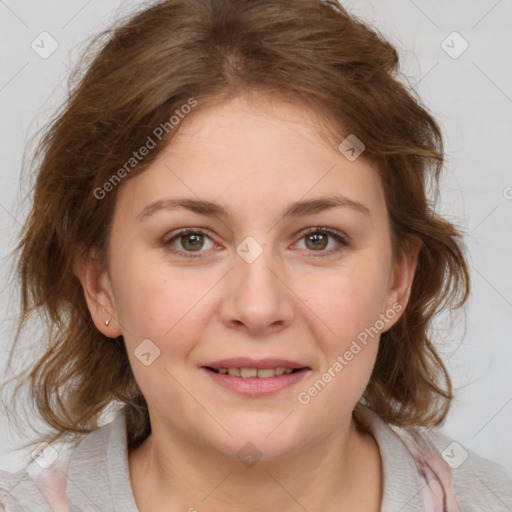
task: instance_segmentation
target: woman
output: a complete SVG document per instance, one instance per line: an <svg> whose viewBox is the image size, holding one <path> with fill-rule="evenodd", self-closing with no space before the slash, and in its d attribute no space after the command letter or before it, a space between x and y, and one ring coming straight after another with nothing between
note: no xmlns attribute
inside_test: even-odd
<svg viewBox="0 0 512 512"><path fill-rule="evenodd" d="M460 232L435 212L424 191L429 178L437 183L443 162L442 139L436 122L395 77L399 59L393 47L331 0L166 0L148 7L112 31L43 140L33 206L22 233L18 268L24 297L20 330L33 311L48 314L47 348L28 378L36 406L54 434L43 439L24 472L0 474L4 510L241 511L293 510L410 511L475 511L512 509L512 480L503 469L427 428L442 424L452 399L450 379L427 331L436 312L464 305L470 287ZM124 405L112 422L101 426L102 412L119 401Z"/></svg>

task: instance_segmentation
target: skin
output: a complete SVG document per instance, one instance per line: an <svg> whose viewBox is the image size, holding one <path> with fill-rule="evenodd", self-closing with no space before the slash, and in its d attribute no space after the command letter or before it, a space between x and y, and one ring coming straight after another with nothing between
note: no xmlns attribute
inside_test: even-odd
<svg viewBox="0 0 512 512"><path fill-rule="evenodd" d="M351 162L327 143L318 129L317 117L306 106L289 101L254 101L242 96L200 108L183 121L177 136L148 169L123 183L117 196L109 247L108 271L104 271L91 256L78 271L95 325L106 336L123 335L135 377L148 403L152 433L141 446L129 453L130 477L135 498L140 511L181 510L212 511L325 510L380 511L382 488L381 458L374 439L358 429L351 415L369 380L378 350L379 336L375 336L306 406L298 402L297 394L308 389L347 350L360 333L398 302L405 310L412 284L420 243L413 244L401 260L393 262L387 209L379 176L364 156ZM217 385L201 367L209 361L236 356L289 358L311 368L299 383L266 397L245 397ZM154 201L180 197L218 202L231 210L232 216L223 218L201 215L185 209L159 210L141 220L137 216ZM283 218L283 211L294 201L323 197L337 193L367 206L368 216L348 207L336 207L299 217ZM316 246L303 230L318 226L334 229L347 237L347 247L331 236ZM160 355L147 367L133 354L138 345L148 337L160 349ZM250 264L236 253L236 248L247 236L253 237L264 252ZM261 452L261 459L251 468L241 463L236 453L249 441ZM206 231L202 244L178 237L169 245L165 245L180 229L190 227ZM196 258L177 255L171 249L194 252ZM399 312L381 331L389 329L400 317Z"/></svg>

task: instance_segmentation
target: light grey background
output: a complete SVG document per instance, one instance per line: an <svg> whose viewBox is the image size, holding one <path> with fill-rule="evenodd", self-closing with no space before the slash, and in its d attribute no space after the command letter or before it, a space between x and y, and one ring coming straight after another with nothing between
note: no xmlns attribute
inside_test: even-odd
<svg viewBox="0 0 512 512"><path fill-rule="evenodd" d="M442 430L467 448L496 461L512 470L512 281L509 265L512 257L512 75L511 0L484 0L472 2L465 0L353 0L344 4L350 11L369 21L398 46L405 76L441 124L445 135L447 161L440 197L440 211L468 232L467 242L473 290L464 314L454 317L451 332L442 331L448 324L449 316L438 319L439 339L457 390L450 415ZM16 311L7 254L13 247L26 207L20 201L20 191L26 192L26 185L20 188L20 170L28 138L45 123L63 97L66 77L86 38L108 26L110 21L141 3L115 0L0 0L0 20L1 62L0 87L1 123L0 250L3 257L0 269L2 336L0 343L0 379L8 349L13 340L12 321ZM22 441L0 417L0 466L12 470L19 466L18 452L12 452ZM39 53L51 50L51 40L41 32L47 32L58 42L58 48L45 59L30 47L39 44ZM25 339L23 358L35 352Z"/></svg>

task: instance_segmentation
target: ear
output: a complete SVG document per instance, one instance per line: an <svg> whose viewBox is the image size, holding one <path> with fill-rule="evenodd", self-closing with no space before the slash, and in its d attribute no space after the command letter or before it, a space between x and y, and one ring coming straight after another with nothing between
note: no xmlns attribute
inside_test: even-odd
<svg viewBox="0 0 512 512"><path fill-rule="evenodd" d="M76 258L73 269L82 286L87 304L93 321L98 330L106 336L114 338L122 334L119 323L117 319L114 296L109 276L107 271L99 258L97 251L91 250L92 251L82 252L80 256ZM107 321L109 325L105 325Z"/></svg>
<svg viewBox="0 0 512 512"><path fill-rule="evenodd" d="M390 287L386 298L384 314L387 311L399 312L399 314L393 314L393 318L386 326L382 332L389 330L398 320L405 310L410 296L417 265L418 255L423 243L420 237L411 233L407 238L403 252L394 264L390 279Z"/></svg>

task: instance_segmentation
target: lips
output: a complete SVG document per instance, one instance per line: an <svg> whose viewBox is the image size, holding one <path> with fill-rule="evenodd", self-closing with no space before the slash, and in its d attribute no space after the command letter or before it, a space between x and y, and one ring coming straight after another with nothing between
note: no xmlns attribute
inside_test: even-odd
<svg viewBox="0 0 512 512"><path fill-rule="evenodd" d="M238 368L267 369L272 369L281 368L295 370L306 369L310 369L309 367L298 362L275 358L253 359L245 357L241 357L237 358L231 358L209 362L203 365L204 368L210 369L218 372L221 369Z"/></svg>
<svg viewBox="0 0 512 512"><path fill-rule="evenodd" d="M215 383L226 389L239 395L243 395L254 398L268 396L298 384L309 374L311 368L299 362L275 358L255 359L241 357L239 358L232 358L209 362L201 367L202 371Z"/></svg>

